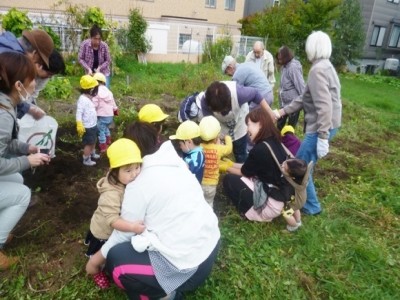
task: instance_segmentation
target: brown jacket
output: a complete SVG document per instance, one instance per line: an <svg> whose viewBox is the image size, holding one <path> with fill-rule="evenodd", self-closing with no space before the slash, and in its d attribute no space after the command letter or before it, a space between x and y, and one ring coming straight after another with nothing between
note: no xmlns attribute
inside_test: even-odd
<svg viewBox="0 0 400 300"><path fill-rule="evenodd" d="M110 225L117 220L120 216L121 208L125 187L121 184L113 185L108 181L107 177L102 177L97 183L97 188L100 194L98 202L98 206L93 215L91 220L90 229L93 235L98 239L102 239L107 240L111 234L113 229Z"/></svg>

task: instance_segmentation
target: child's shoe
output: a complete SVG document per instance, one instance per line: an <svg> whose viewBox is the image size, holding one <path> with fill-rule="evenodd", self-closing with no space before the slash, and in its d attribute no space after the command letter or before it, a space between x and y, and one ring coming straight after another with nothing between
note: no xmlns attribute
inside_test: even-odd
<svg viewBox="0 0 400 300"><path fill-rule="evenodd" d="M19 258L17 257L6 256L1 250L0 253L0 270L5 270L9 268L13 265L17 263L19 260Z"/></svg>
<svg viewBox="0 0 400 300"><path fill-rule="evenodd" d="M110 287L110 283L109 280L104 271L102 271L99 273L94 275L93 278L95 283L99 288L104 289L108 288Z"/></svg>
<svg viewBox="0 0 400 300"><path fill-rule="evenodd" d="M109 145L112 143L111 136L106 136L106 144Z"/></svg>
<svg viewBox="0 0 400 300"><path fill-rule="evenodd" d="M86 166L95 166L96 164L97 163L91 160L91 156L83 156L83 164Z"/></svg>
<svg viewBox="0 0 400 300"><path fill-rule="evenodd" d="M91 154L91 158L96 160L99 159L100 159L100 155L95 152L95 150L93 150L93 152Z"/></svg>
<svg viewBox="0 0 400 300"><path fill-rule="evenodd" d="M109 146L105 143L101 143L100 142L99 147L101 153L107 152L106 151L108 147Z"/></svg>
<svg viewBox="0 0 400 300"><path fill-rule="evenodd" d="M302 225L301 221L300 221L298 222L297 222L295 226L287 225L287 227L286 227L289 232L293 232L299 229Z"/></svg>

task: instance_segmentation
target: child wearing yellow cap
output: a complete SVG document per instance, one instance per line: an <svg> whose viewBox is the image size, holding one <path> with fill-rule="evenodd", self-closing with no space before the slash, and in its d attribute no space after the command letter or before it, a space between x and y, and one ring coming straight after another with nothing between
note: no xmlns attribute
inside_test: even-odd
<svg viewBox="0 0 400 300"><path fill-rule="evenodd" d="M85 245L88 245L88 249L85 255L89 257L97 252L107 240L114 229L125 232L132 232L139 234L143 232L145 227L142 221L129 222L120 218L121 207L126 185L135 180L140 172L141 164L142 160L140 151L137 145L131 139L121 138L110 145L107 150L107 155L109 159L110 169L106 176L100 179L97 183L97 188L100 194L98 202L98 206L91 219L90 228L85 240ZM108 286L108 281L104 273L98 273L94 279L96 283L99 287L104 288Z"/></svg>
<svg viewBox="0 0 400 300"><path fill-rule="evenodd" d="M295 131L292 125L286 125L281 129L282 142L289 151L294 155L292 156L296 156L298 149L300 148L301 142L297 136L295 135Z"/></svg>
<svg viewBox="0 0 400 300"><path fill-rule="evenodd" d="M219 140L219 136L221 129L219 121L213 116L206 116L199 122L200 132L200 136L202 140L201 147L202 145L205 157L205 162L204 173L202 181L202 187L205 198L212 208L216 193L220 172L219 167L219 163L222 157L226 156L232 153L233 146L232 139L228 134L224 138L225 144L221 144Z"/></svg>
<svg viewBox="0 0 400 300"><path fill-rule="evenodd" d="M200 146L201 142L200 133L200 128L198 124L193 121L187 120L179 125L177 129L176 134L169 137L170 140L178 140L180 149L183 153L183 159L187 164L191 172L196 176L197 179L201 184L203 176L205 163L205 159L202 147Z"/></svg>
<svg viewBox="0 0 400 300"><path fill-rule="evenodd" d="M96 165L96 162L91 160L100 158L100 156L94 152L97 138L97 114L92 98L96 96L98 92L98 81L89 75L83 75L80 80L81 94L77 102L76 118L76 122L78 137L82 138L82 142L84 147L83 152L83 164L87 166L92 166Z"/></svg>

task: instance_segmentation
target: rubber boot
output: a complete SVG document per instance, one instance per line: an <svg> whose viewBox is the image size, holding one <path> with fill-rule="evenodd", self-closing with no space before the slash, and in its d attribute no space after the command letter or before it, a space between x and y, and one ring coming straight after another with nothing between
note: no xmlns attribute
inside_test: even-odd
<svg viewBox="0 0 400 300"><path fill-rule="evenodd" d="M106 144L109 145L112 143L111 136L106 136Z"/></svg>
<svg viewBox="0 0 400 300"><path fill-rule="evenodd" d="M109 146L105 143L99 143L99 148L101 153L107 152L106 151L108 147Z"/></svg>

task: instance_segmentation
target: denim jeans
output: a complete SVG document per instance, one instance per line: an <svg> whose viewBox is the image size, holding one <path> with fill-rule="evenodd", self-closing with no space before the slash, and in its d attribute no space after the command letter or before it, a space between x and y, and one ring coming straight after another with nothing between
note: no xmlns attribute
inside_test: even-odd
<svg viewBox="0 0 400 300"><path fill-rule="evenodd" d="M233 141L233 152L235 159L236 162L239 163L244 163L247 158L248 155L247 150L247 134L237 140Z"/></svg>
<svg viewBox="0 0 400 300"><path fill-rule="evenodd" d="M318 160L317 151L317 147L318 133L306 133L304 138L298 151L296 157L304 160L308 163L313 160L314 168ZM313 170L311 170L308 182L307 189L307 199L305 204L302 209L305 213L310 215L317 214L321 212L321 206L317 196L313 179ZM331 129L329 133L329 141L337 134L338 128L334 129Z"/></svg>
<svg viewBox="0 0 400 300"><path fill-rule="evenodd" d="M109 90L110 89L111 75L107 76L106 77L106 86Z"/></svg>
<svg viewBox="0 0 400 300"><path fill-rule="evenodd" d="M31 193L30 189L27 186L23 185L23 179L22 175L18 173L13 174L0 176L0 250L7 239L9 234L21 218L25 212L29 204Z"/></svg>
<svg viewBox="0 0 400 300"><path fill-rule="evenodd" d="M109 127L113 121L113 116L107 117L103 117L99 116L97 119L98 135L98 139L100 144L105 143L106 141L106 136L110 136L110 132Z"/></svg>

